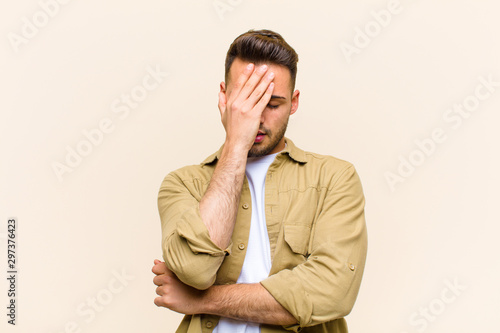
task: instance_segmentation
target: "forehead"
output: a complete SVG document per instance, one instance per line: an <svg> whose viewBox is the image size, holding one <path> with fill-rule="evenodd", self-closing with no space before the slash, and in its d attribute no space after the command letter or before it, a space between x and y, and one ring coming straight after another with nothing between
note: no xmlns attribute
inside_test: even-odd
<svg viewBox="0 0 500 333"><path fill-rule="evenodd" d="M266 64L268 66L268 70L266 73L274 72L275 76L273 81L275 84L275 90L290 90L291 86L291 77L290 72L288 68L284 66L271 63L254 63L256 67ZM228 82L228 88L231 84L231 82L235 82L238 78L243 72L248 64L252 62L246 61L239 58L235 58L230 68Z"/></svg>

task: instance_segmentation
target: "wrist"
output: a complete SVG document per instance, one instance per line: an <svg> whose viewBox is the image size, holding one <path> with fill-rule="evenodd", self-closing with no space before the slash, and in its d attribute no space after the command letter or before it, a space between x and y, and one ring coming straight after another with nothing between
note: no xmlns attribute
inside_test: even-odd
<svg viewBox="0 0 500 333"><path fill-rule="evenodd" d="M240 157L244 157L246 158L251 147L247 144L240 141L232 140L228 137L226 137L224 144L223 151L233 156Z"/></svg>
<svg viewBox="0 0 500 333"><path fill-rule="evenodd" d="M224 160L227 164L231 165L236 168L234 170L242 169L244 171L246 165L248 154L249 149L246 148L240 144L233 144L226 141L224 145L223 149L221 153L221 160Z"/></svg>
<svg viewBox="0 0 500 333"><path fill-rule="evenodd" d="M217 308L216 302L216 298L215 298L217 290L220 286L211 286L211 287L204 291L201 297L199 307L200 305L200 309L199 313L207 314L212 315L218 315L215 311Z"/></svg>

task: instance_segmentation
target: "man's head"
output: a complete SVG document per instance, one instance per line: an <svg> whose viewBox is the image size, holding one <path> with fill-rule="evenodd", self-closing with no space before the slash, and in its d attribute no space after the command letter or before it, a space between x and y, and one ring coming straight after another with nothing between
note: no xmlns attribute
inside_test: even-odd
<svg viewBox="0 0 500 333"><path fill-rule="evenodd" d="M293 92L295 85L297 70L298 55L292 47L285 41L281 35L270 30L251 30L242 34L235 39L231 45L227 53L225 63L225 81L228 83L230 71L233 61L237 58L246 62L251 62L256 65L265 64L272 64L286 67L290 73L291 82L290 90Z"/></svg>
<svg viewBox="0 0 500 333"><path fill-rule="evenodd" d="M221 92L227 95L226 100L231 93L232 85L244 70L247 64L254 63L256 68L264 64L275 74L273 95L267 107L262 113L259 131L265 133L264 138L261 142L255 142L248 153L249 157L261 156L279 152L285 147L284 135L287 127L289 116L298 109L299 91L294 91L297 69L298 55L279 34L269 30L251 30L235 38L228 51L225 63L225 82L221 83Z"/></svg>

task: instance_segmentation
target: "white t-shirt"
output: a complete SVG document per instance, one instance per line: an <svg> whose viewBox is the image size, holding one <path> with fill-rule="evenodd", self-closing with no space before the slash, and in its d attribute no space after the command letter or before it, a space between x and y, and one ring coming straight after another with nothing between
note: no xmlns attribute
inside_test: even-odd
<svg viewBox="0 0 500 333"><path fill-rule="evenodd" d="M247 250L241 272L239 277L236 283L257 283L268 277L271 267L270 246L265 216L265 180L268 168L273 161L278 153L257 157L247 157L246 173L251 194L252 204L251 224L250 229ZM260 333L260 324L245 322L222 317L212 333Z"/></svg>

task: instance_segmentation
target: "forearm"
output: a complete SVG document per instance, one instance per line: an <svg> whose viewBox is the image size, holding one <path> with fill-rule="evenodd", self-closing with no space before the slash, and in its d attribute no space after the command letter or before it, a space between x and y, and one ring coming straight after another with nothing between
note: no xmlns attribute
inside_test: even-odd
<svg viewBox="0 0 500 333"><path fill-rule="evenodd" d="M254 143L260 124L261 116L272 97L274 73L265 74L269 68L265 65L260 66L258 70L254 68L253 64L249 63L243 71L234 78L233 89L226 91L226 84L222 81L219 96L219 109L221 113L221 120L226 132L226 138L220 159L217 164L207 189L199 204L200 214L202 219L208 230L211 240L221 248L225 248L229 245L237 215L242 186L244 181L247 156Z"/></svg>
<svg viewBox="0 0 500 333"><path fill-rule="evenodd" d="M241 192L245 174L246 161L248 152L242 149L237 149L227 144L223 148L220 160L218 161L207 190L199 203L200 214L203 221L207 228L212 241L221 248L225 248L229 245L236 219Z"/></svg>
<svg viewBox="0 0 500 333"><path fill-rule="evenodd" d="M226 317L244 321L275 325L290 325L298 322L286 309L282 307L264 287L259 283L255 284L246 284L218 285L210 287L204 294L202 304L203 308L202 312L204 313Z"/></svg>

